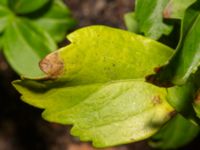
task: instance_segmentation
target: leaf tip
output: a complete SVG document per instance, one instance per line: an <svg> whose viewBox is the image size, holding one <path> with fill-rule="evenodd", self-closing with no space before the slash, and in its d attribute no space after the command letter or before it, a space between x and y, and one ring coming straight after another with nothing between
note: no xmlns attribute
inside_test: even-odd
<svg viewBox="0 0 200 150"><path fill-rule="evenodd" d="M15 80L11 82L12 86L16 89L17 89L19 84L21 81L22 80Z"/></svg>
<svg viewBox="0 0 200 150"><path fill-rule="evenodd" d="M41 70L48 75L48 77L53 79L56 78L64 72L64 63L63 61L59 56L57 52L54 52L48 55L42 60L40 61L39 65Z"/></svg>

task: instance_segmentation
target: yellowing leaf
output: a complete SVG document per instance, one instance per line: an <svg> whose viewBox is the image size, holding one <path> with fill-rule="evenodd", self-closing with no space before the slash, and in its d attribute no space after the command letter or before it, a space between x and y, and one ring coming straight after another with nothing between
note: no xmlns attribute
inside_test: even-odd
<svg viewBox="0 0 200 150"><path fill-rule="evenodd" d="M174 109L167 103L167 92L165 88L161 88L144 81L145 76L152 73L154 68L166 63L173 53L171 49L153 40L128 32L103 26L93 26L78 30L67 37L71 43L67 46L45 57L40 63L41 68L47 75L44 80L36 81L27 79L16 81L13 84L18 91L22 94L23 101L37 107L44 109L43 116L46 120L63 124L73 124L72 134L79 137L84 141L92 141L96 147L104 147L116 145L138 141L147 138L157 132L164 123L169 120ZM154 58L151 60L148 58Z"/></svg>
<svg viewBox="0 0 200 150"><path fill-rule="evenodd" d="M24 93L22 99L26 102L38 107L44 108L43 117L47 120L64 124L75 124L71 131L74 136L78 136L82 141L93 141L94 146L99 147L104 147L121 144L138 141L147 138L153 134L171 117L170 115L173 110L171 106L166 101L166 90L144 82L139 80L126 80L124 81L118 81L107 83L83 85L79 85L70 87L66 85L49 89L45 89L45 85L31 81L18 81L14 83L14 85L20 93Z"/></svg>
<svg viewBox="0 0 200 150"><path fill-rule="evenodd" d="M153 73L154 68L165 64L172 55L173 54L172 49L160 43L145 37L136 34L121 30L103 26L91 26L79 30L67 36L71 44L49 55L41 61L40 65L42 70L47 73L49 78L55 78L59 77L59 79L66 80L70 83L72 82L78 84L99 82L103 82L111 80L131 79L136 78L142 78L149 74Z"/></svg>

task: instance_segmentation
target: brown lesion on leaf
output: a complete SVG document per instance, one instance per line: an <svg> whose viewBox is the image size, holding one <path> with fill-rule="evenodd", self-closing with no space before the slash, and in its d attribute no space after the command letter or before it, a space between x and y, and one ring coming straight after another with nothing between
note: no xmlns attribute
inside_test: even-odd
<svg viewBox="0 0 200 150"><path fill-rule="evenodd" d="M154 105L157 105L162 103L160 96L161 95L157 95L153 97L152 101Z"/></svg>
<svg viewBox="0 0 200 150"><path fill-rule="evenodd" d="M48 78L52 78L54 79L61 75L64 71L64 63L63 61L59 56L57 52L53 52L55 53L52 53L48 55L42 60L40 61L39 65L42 71L48 75Z"/></svg>
<svg viewBox="0 0 200 150"><path fill-rule="evenodd" d="M170 1L165 8L163 12L163 17L166 18L170 18L172 13L172 8L173 6L171 1Z"/></svg>

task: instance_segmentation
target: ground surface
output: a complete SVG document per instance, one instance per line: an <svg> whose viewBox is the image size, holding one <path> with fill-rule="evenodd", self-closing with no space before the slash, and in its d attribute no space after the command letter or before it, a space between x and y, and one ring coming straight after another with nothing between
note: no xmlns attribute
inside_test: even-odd
<svg viewBox="0 0 200 150"><path fill-rule="evenodd" d="M96 150L87 143L81 143L78 139L74 138L69 135L69 131L70 127L47 122L43 120L40 116L41 111L26 104L20 101L18 93L14 90L10 83L13 80L19 78L10 68L1 54L0 55L0 121L0 150ZM65 0L67 4L72 11L73 16L76 18L79 24L76 28L89 25L96 24L100 24L107 25L120 28L125 28L123 21L123 17L124 13L131 11L133 8L133 0ZM105 149L103 150L150 150L150 149L145 142L139 142L139 143L122 146L113 148ZM195 139L197 140L192 143L184 149L190 150L196 149L194 146L198 145L200 148L200 144L198 144L199 139Z"/></svg>

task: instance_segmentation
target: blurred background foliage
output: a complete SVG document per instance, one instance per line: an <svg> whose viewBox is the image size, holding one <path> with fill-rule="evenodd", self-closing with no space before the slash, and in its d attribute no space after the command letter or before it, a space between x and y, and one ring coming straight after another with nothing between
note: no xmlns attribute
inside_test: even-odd
<svg viewBox="0 0 200 150"><path fill-rule="evenodd" d="M1 16L0 20L1 28L0 26L1 36L1 45L5 56L7 60L11 66L19 75L32 77L43 74L40 70L38 66L39 61L46 55L51 52L57 49L57 43L62 41L65 36L67 31L72 28L75 24L75 20L71 18L71 14L67 6L60 0L37 0L29 2L26 0L5 0L0 2L0 12Z"/></svg>

